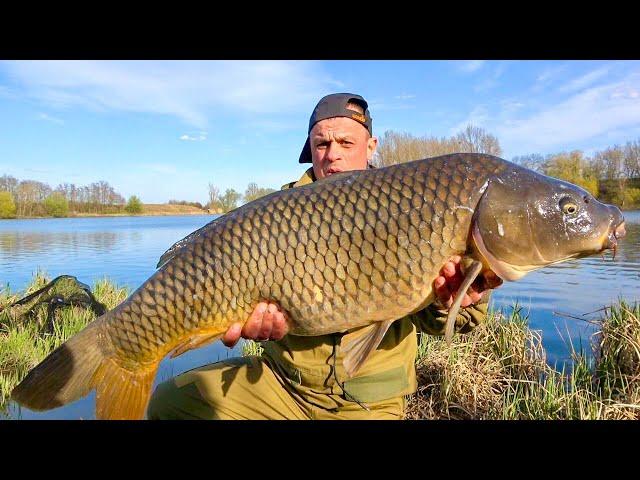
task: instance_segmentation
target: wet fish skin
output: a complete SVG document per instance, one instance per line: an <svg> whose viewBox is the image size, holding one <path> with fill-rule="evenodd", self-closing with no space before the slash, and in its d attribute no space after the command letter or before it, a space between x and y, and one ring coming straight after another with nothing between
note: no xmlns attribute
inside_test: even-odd
<svg viewBox="0 0 640 480"><path fill-rule="evenodd" d="M290 335L320 335L375 324L385 325L433 302L432 284L446 260L453 255L482 255L472 246L472 221L477 208L491 181L517 171L525 179L533 173L496 157L477 154L458 154L422 160L380 169L341 173L303 187L276 192L243 206L212 222L172 252L159 270L119 306L98 319L37 366L13 392L17 402L38 410L67 403L96 388L98 418L139 418L143 416L159 361L172 350L185 351L219 337L233 322L246 320L258 302L271 299L288 312Z"/></svg>
<svg viewBox="0 0 640 480"><path fill-rule="evenodd" d="M456 162L439 159L385 169L344 173L304 187L274 193L227 215L177 254L116 310L108 326L110 340L120 356L145 362L157 358L159 349L165 354L188 332L203 328L225 331L232 322L248 318L256 304L263 300L277 301L289 314L291 335L316 335L350 329L383 319L397 318L420 307L430 295L432 282L447 257L467 250L467 237L473 209L489 172L497 172L507 167L501 161L487 157L484 161L463 156Z"/></svg>

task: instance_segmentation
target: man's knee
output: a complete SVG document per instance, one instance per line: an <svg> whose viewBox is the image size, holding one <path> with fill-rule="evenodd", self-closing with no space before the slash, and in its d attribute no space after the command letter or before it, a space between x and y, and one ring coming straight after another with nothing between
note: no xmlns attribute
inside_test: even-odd
<svg viewBox="0 0 640 480"><path fill-rule="evenodd" d="M147 410L147 418L151 420L192 419L210 419L215 416L212 408L202 397L197 387L194 383L190 383L180 386L176 385L175 379L171 379L158 385L150 400Z"/></svg>
<svg viewBox="0 0 640 480"><path fill-rule="evenodd" d="M168 380L158 385L150 399L147 410L147 418L151 420L160 420L169 418L171 410L170 406L171 404L170 399L172 399L174 395L174 390L178 389L173 380Z"/></svg>

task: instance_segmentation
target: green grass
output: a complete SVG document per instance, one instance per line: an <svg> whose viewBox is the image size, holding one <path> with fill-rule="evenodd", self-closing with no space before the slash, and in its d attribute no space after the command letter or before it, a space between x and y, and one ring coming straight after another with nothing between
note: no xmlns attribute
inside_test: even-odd
<svg viewBox="0 0 640 480"><path fill-rule="evenodd" d="M87 325L91 321L97 316L90 310L79 307L65 307L55 311L55 318L51 326L46 323L46 308L39 308L33 318L25 318L16 311L4 309L10 304L26 295L35 291L47 284L51 279L43 272L37 271L25 292L13 293L6 287L0 291L0 413L6 413L10 392L30 370L56 348ZM118 287L108 280L104 279L96 282L92 289L96 299L109 309L113 308L127 298L129 292L127 288Z"/></svg>
<svg viewBox="0 0 640 480"><path fill-rule="evenodd" d="M457 335L450 346L440 337L421 335L416 362L419 390L408 399L407 419L640 419L640 302L630 304L622 299L606 310L599 323L599 332L594 336L591 355L581 350L573 350L572 361L559 372L547 364L540 333L529 328L527 316L517 304L508 315L501 311L492 312L484 323L466 335ZM35 318L26 319L3 308L14 301L44 286L50 279L43 272L38 272L25 292L13 293L7 288L0 287L0 404L0 416L7 411L10 392L28 372L54 349L87 325L95 316L94 312L78 307L67 307L57 310L53 325L47 325L45 309L38 311ZM111 309L126 299L131 292L105 279L97 282L92 289L96 299ZM263 351L259 343L243 339L242 350L244 355L259 355Z"/></svg>
<svg viewBox="0 0 640 480"><path fill-rule="evenodd" d="M519 419L542 420L579 419L640 419L640 303L631 306L621 299L617 304L608 309L599 322L600 327L592 347L592 355L572 349L572 361L559 372L547 364L539 333L528 328L527 318L517 305L508 316L501 312L492 312L485 323L467 335L458 335L450 346L440 338L422 335L420 339L417 367L419 388L409 399L407 417L411 419Z"/></svg>

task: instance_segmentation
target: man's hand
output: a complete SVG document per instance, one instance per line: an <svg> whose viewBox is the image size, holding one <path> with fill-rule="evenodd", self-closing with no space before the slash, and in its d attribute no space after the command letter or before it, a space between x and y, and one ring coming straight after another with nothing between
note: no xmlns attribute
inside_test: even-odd
<svg viewBox="0 0 640 480"><path fill-rule="evenodd" d="M288 331L288 327L286 313L282 311L276 303L264 302L260 302L256 307L244 326L239 322L232 324L222 338L222 343L229 348L234 347L241 337L253 340L280 340Z"/></svg>
<svg viewBox="0 0 640 480"><path fill-rule="evenodd" d="M459 287L464 279L460 266L461 256L453 256L449 260L443 267L440 272L440 276L435 279L434 286L437 302L445 308L449 308L452 304ZM478 276L472 284L464 296L461 304L461 308L478 303L486 293L487 290L495 288L499 286L504 282L492 271L485 271Z"/></svg>

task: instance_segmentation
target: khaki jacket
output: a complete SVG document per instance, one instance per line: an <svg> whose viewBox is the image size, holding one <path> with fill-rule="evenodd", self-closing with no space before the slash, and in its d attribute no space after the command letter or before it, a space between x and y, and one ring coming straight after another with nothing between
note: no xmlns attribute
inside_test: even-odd
<svg viewBox="0 0 640 480"><path fill-rule="evenodd" d="M262 342L263 356L270 366L289 382L289 386L306 400L326 409L337 408L337 397L360 402L364 404L381 401L415 392L417 387L415 367L418 331L436 335L444 335L447 312L428 307L423 310L394 322L390 327L378 348L373 352L354 378L348 379L342 364L344 357L340 347L343 339L349 332L310 337L288 335L278 341ZM456 331L463 333L467 332L486 319L487 306L486 302L461 310L456 321ZM311 183L316 180L310 167L298 181L283 185L283 190Z"/></svg>

